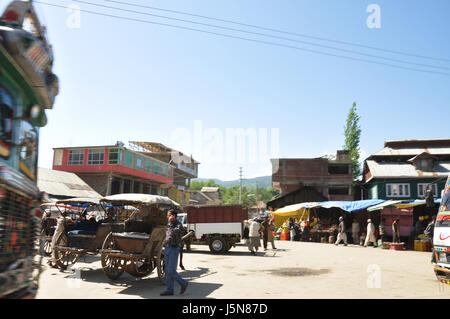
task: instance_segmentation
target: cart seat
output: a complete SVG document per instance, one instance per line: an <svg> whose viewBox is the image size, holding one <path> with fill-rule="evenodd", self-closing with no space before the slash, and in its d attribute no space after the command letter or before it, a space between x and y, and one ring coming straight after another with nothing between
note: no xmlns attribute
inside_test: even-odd
<svg viewBox="0 0 450 319"><path fill-rule="evenodd" d="M73 230L68 232L67 234L70 235L96 235L97 232L95 231L88 230L84 230L76 229L78 230Z"/></svg>
<svg viewBox="0 0 450 319"><path fill-rule="evenodd" d="M145 240L150 238L150 235L146 233L134 232L125 232L121 233L113 233L113 236L116 237L126 238L141 239L145 239Z"/></svg>

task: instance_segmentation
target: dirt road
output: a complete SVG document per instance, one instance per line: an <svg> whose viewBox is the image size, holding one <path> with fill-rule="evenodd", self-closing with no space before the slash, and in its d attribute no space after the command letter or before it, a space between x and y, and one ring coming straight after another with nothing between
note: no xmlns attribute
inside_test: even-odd
<svg viewBox="0 0 450 319"><path fill-rule="evenodd" d="M252 256L243 244L231 249L227 255L214 255L210 253L207 246L193 246L192 252L184 254L185 271L178 269L181 276L189 281L189 287L184 295L178 295L179 287L175 286L176 295L168 298L231 298L235 299L256 298L272 298L372 298L450 298L450 287L437 283L430 261L430 253L410 251L391 251L378 248L354 246L335 246L330 244L298 242L276 241L277 250L269 250L265 253L260 251L258 256ZM160 284L155 271L148 277L137 279L125 273L116 281L109 280L102 272L99 257L88 257L84 263L83 259L75 265L74 272L67 271L63 272L47 267L41 277L37 298L108 298L163 298L158 295L166 288Z"/></svg>

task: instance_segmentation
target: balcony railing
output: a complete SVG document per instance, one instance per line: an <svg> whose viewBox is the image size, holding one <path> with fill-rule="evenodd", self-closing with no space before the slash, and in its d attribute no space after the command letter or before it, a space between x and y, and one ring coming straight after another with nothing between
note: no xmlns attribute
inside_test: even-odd
<svg viewBox="0 0 450 319"><path fill-rule="evenodd" d="M191 175L196 176L197 176L197 170L189 167L181 163L180 162L177 166L178 169L183 171Z"/></svg>

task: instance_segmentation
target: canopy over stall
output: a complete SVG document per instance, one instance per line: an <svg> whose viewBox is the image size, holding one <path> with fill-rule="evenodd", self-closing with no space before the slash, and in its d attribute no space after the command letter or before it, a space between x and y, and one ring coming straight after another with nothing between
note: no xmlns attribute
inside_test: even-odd
<svg viewBox="0 0 450 319"><path fill-rule="evenodd" d="M274 223L276 228L281 227L284 222L290 218L293 218L299 220L307 220L309 217L309 209L316 206L320 203L314 202L305 202L307 203L302 203L291 205L286 206L282 208L278 209L274 212L271 213L274 217Z"/></svg>
<svg viewBox="0 0 450 319"><path fill-rule="evenodd" d="M350 213L354 212L361 211L368 208L385 202L385 200L377 199L371 200L347 201L336 201L314 202L301 203L287 206L279 209L273 212L275 225L276 227L280 227L286 220L290 218L294 218L300 220L309 220L310 208L339 208L344 211L350 212Z"/></svg>
<svg viewBox="0 0 450 319"><path fill-rule="evenodd" d="M173 206L181 206L176 202L165 196L163 196L146 194L130 193L125 194L118 194L105 197L100 201L105 202L113 202L117 204L120 203L123 205L128 205L139 204L150 205L157 204Z"/></svg>

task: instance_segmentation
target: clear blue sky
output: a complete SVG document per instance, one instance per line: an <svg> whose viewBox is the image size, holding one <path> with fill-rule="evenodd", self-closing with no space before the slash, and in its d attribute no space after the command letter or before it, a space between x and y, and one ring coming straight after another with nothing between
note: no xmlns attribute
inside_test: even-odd
<svg viewBox="0 0 450 319"><path fill-rule="evenodd" d="M279 157L318 157L341 148L344 142L343 129L349 107L356 101L362 129L361 148L367 155L382 149L385 139L450 138L448 127L450 116L450 76L415 72L284 48L160 26L97 16L81 12L80 29L67 28L68 13L64 9L36 4L44 19L55 54L54 72L60 77L60 92L53 110L48 111L48 125L41 130L39 167L52 167L52 147L114 144L118 141L142 140L160 142L190 154L200 161L199 177L229 180L238 178L238 167L243 166L244 178L271 174L270 156L258 159L258 163L238 162L227 164L210 161L192 147L174 139L172 133L179 127L194 133L195 120L201 121L203 129L213 128L225 134L227 128L279 128ZM314 36L450 60L449 21L450 4L449 0L396 0L346 1L324 0L166 0L162 1L122 0L145 5L188 12ZM45 2L65 5L76 4L82 9L201 29L205 27L101 8L64 0L41 0ZM433 69L450 74L450 63L421 59L318 41L313 42L417 63L438 65L448 69ZM350 56L354 55L301 44L208 28L208 30ZM381 29L368 29L366 8L371 4L378 4L381 9ZM146 12L237 28L244 27L146 9ZM212 142L204 141L202 151L207 154ZM119 6L105 1L86 0L100 4ZM371 59L377 61L406 66L406 64ZM145 11L143 9L121 6L128 9ZM313 41L297 36L298 40ZM246 28L255 32L265 31ZM9 1L1 0L2 6Z"/></svg>

